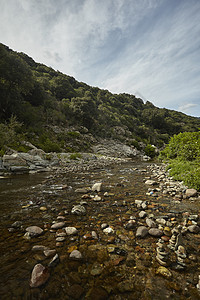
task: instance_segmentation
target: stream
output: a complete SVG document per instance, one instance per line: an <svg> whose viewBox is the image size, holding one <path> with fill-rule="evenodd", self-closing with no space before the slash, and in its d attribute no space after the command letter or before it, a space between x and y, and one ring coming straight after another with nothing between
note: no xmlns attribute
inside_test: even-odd
<svg viewBox="0 0 200 300"><path fill-rule="evenodd" d="M199 214L200 203L183 201L176 201L167 195L146 195L148 188L144 183L145 179L151 176L147 167L150 163L129 161L125 163L85 172L73 173L43 173L32 175L18 175L0 179L0 228L1 232L0 239L1 258L0 263L0 299L32 300L41 299L55 300L60 299L89 299L93 300L110 299L154 299L200 299L200 293L196 287L200 270L199 260L200 244L200 234L184 234L184 244L187 252L186 267L182 272L173 268L176 259L174 253L170 253L170 264L166 267L172 275L166 276L158 272L160 266L156 258L156 245L158 238L148 235L144 238L136 238L137 227L145 224L145 219L137 217L140 211L135 204L135 200L147 201L146 215L154 215L154 218L170 215L175 225L181 224L183 213L187 211L192 214ZM34 245L42 245L50 249L55 249L59 257L59 262L48 268L50 276L47 282L43 286L31 288L30 283L31 273L35 265L39 263L47 267L52 258L46 257L42 251L32 251ZM78 234L66 237L61 241L56 241L56 234L65 233L65 229L52 230L51 225L55 222L65 221L65 227L74 227L78 230ZM24 237L26 228L33 225L41 227L44 231L42 235L28 239ZM78 216L71 213L72 207L81 203L86 208L86 214ZM82 255L82 260L73 260L68 257L73 250L79 250ZM97 182L102 182L102 191L98 192L88 191ZM101 224L106 224L113 230L106 235ZM126 226L130 220L134 220L135 224L129 231ZM75 190L89 188L87 193L80 193ZM11 226L17 220L21 225L16 228ZM99 198L96 202L93 197L98 194Z"/></svg>

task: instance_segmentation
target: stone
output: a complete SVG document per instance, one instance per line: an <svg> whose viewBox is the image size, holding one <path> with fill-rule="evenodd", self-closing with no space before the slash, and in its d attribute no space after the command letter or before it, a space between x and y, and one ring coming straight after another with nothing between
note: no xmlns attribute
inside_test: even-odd
<svg viewBox="0 0 200 300"><path fill-rule="evenodd" d="M141 218L145 218L147 215L148 214L144 211L140 211L139 216Z"/></svg>
<svg viewBox="0 0 200 300"><path fill-rule="evenodd" d="M44 251L48 249L48 247L41 245L35 245L32 247L32 251Z"/></svg>
<svg viewBox="0 0 200 300"><path fill-rule="evenodd" d="M150 228L149 231L148 231L151 236L157 237L161 237L163 235L163 231L157 228Z"/></svg>
<svg viewBox="0 0 200 300"><path fill-rule="evenodd" d="M158 183L156 181L152 180L148 179L150 180L146 180L145 183L147 185L156 185Z"/></svg>
<svg viewBox="0 0 200 300"><path fill-rule="evenodd" d="M43 229L39 228L41 227L35 226L29 226L31 227L27 227L26 229L27 233L28 231L29 237L36 237L42 234L43 233Z"/></svg>
<svg viewBox="0 0 200 300"><path fill-rule="evenodd" d="M74 250L70 253L69 257L70 259L77 260L81 260L82 259L82 255L80 251L76 250Z"/></svg>
<svg viewBox="0 0 200 300"><path fill-rule="evenodd" d="M108 227L104 229L103 228L103 232L106 234L110 234L114 233L114 232L113 228L109 227Z"/></svg>
<svg viewBox="0 0 200 300"><path fill-rule="evenodd" d="M196 233L195 234L199 233L200 229L200 227L197 225L191 225L188 227L188 231L192 233Z"/></svg>
<svg viewBox="0 0 200 300"><path fill-rule="evenodd" d="M191 197L195 197L197 194L197 190L195 189L187 189L185 193L186 197L189 197L187 198Z"/></svg>
<svg viewBox="0 0 200 300"><path fill-rule="evenodd" d="M56 242L63 242L67 239L64 237L57 237L56 240Z"/></svg>
<svg viewBox="0 0 200 300"><path fill-rule="evenodd" d="M22 226L22 222L20 221L16 221L10 226L16 229L18 229Z"/></svg>
<svg viewBox="0 0 200 300"><path fill-rule="evenodd" d="M41 264L36 264L34 267L31 275L30 286L34 288L36 287L40 287L42 285L46 283L50 276L48 269Z"/></svg>
<svg viewBox="0 0 200 300"><path fill-rule="evenodd" d="M81 285L77 284L73 284L73 285L68 287L67 292L67 293L71 298L69 299L73 299L77 300L81 299L84 292L84 289Z"/></svg>
<svg viewBox="0 0 200 300"><path fill-rule="evenodd" d="M52 257L56 254L56 250L55 249L51 250L50 249L48 250L44 250L43 252L46 257Z"/></svg>
<svg viewBox="0 0 200 300"><path fill-rule="evenodd" d="M172 277L172 273L165 267L164 266L160 266L156 271L156 275L157 274L169 279L170 278Z"/></svg>
<svg viewBox="0 0 200 300"><path fill-rule="evenodd" d="M76 235L78 232L78 230L74 227L66 227L65 230L67 235Z"/></svg>
<svg viewBox="0 0 200 300"><path fill-rule="evenodd" d="M94 195L96 196L92 199L96 202L101 201L101 197L97 195Z"/></svg>
<svg viewBox="0 0 200 300"><path fill-rule="evenodd" d="M60 222L53 224L51 227L51 229L55 229L55 230L63 228L65 226L65 222Z"/></svg>
<svg viewBox="0 0 200 300"><path fill-rule="evenodd" d="M81 216L81 215L85 215L86 214L86 210L84 206L80 205L76 205L72 208L71 213L73 214Z"/></svg>
<svg viewBox="0 0 200 300"><path fill-rule="evenodd" d="M74 191L77 193L87 194L88 190L85 188L78 188Z"/></svg>
<svg viewBox="0 0 200 300"><path fill-rule="evenodd" d="M146 223L148 227L152 228L156 228L157 226L155 222L151 219L150 218L146 218Z"/></svg>
<svg viewBox="0 0 200 300"><path fill-rule="evenodd" d="M92 187L92 191L94 192L95 191L100 192L102 188L102 182L98 182L100 183L95 183Z"/></svg>
<svg viewBox="0 0 200 300"><path fill-rule="evenodd" d="M59 258L58 254L55 254L55 255L49 263L48 266L51 267L55 267L59 262Z"/></svg>
<svg viewBox="0 0 200 300"><path fill-rule="evenodd" d="M40 211L46 211L47 209L47 207L42 206L41 208L40 206Z"/></svg>
<svg viewBox="0 0 200 300"><path fill-rule="evenodd" d="M137 229L136 233L136 237L141 238L143 238L147 236L148 234L148 228L144 226L139 226Z"/></svg>

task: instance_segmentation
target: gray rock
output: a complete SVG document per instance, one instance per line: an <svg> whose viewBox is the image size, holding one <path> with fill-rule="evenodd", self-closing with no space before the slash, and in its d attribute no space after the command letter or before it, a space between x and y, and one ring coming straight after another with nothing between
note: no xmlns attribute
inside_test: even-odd
<svg viewBox="0 0 200 300"><path fill-rule="evenodd" d="M191 225L188 227L188 231L192 233L197 233L195 234L199 233L200 229L200 227L197 225Z"/></svg>
<svg viewBox="0 0 200 300"><path fill-rule="evenodd" d="M55 229L55 230L63 228L65 226L65 222L60 222L53 224L51 227L51 229Z"/></svg>
<svg viewBox="0 0 200 300"><path fill-rule="evenodd" d="M82 255L80 251L76 250L74 250L70 253L69 257L70 259L77 260L81 260L82 259Z"/></svg>
<svg viewBox="0 0 200 300"><path fill-rule="evenodd" d="M163 231L157 228L150 228L149 230L149 234L155 237L161 237L163 235Z"/></svg>
<svg viewBox="0 0 200 300"><path fill-rule="evenodd" d="M146 223L148 227L152 228L156 228L157 226L155 222L151 219L150 218L146 218Z"/></svg>
<svg viewBox="0 0 200 300"><path fill-rule="evenodd" d="M139 216L141 218L145 218L147 215L148 214L144 211L140 211Z"/></svg>
<svg viewBox="0 0 200 300"><path fill-rule="evenodd" d="M86 210L84 206L79 205L75 205L72 209L71 212L72 214L79 215L85 215L86 214Z"/></svg>
<svg viewBox="0 0 200 300"><path fill-rule="evenodd" d="M28 233L30 237L35 237L41 235L43 233L43 229L39 228L41 227L35 226L29 226L31 227L27 227L26 230Z"/></svg>
<svg viewBox="0 0 200 300"><path fill-rule="evenodd" d="M55 255L49 263L48 266L51 267L55 267L59 262L59 258L58 254L55 254Z"/></svg>
<svg viewBox="0 0 200 300"><path fill-rule="evenodd" d="M32 251L45 251L49 248L48 247L41 245L35 245L32 247Z"/></svg>
<svg viewBox="0 0 200 300"><path fill-rule="evenodd" d="M78 188L74 191L77 193L80 193L85 194L89 191L85 188Z"/></svg>
<svg viewBox="0 0 200 300"><path fill-rule="evenodd" d="M48 279L50 276L50 275L47 268L46 268L41 264L36 264L34 267L34 268L31 275L30 286L33 287L39 287L44 284L45 284Z"/></svg>
<svg viewBox="0 0 200 300"><path fill-rule="evenodd" d="M195 197L197 194L197 190L195 189L187 189L185 194L187 195L185 196L189 198L190 197Z"/></svg>
<svg viewBox="0 0 200 300"><path fill-rule="evenodd" d="M145 183L147 185L156 185L158 183L156 181L152 180L148 179L150 180L146 180Z"/></svg>
<svg viewBox="0 0 200 300"><path fill-rule="evenodd" d="M141 238L143 238L148 235L148 231L147 227L143 226L139 226L137 229L136 233L136 237Z"/></svg>
<svg viewBox="0 0 200 300"><path fill-rule="evenodd" d="M102 188L102 182L98 183L95 183L92 187L92 191L95 191L100 192Z"/></svg>
<svg viewBox="0 0 200 300"><path fill-rule="evenodd" d="M56 252L56 250L54 249L50 250L49 248L48 250L44 250L43 252L46 257L50 257L55 256Z"/></svg>
<svg viewBox="0 0 200 300"><path fill-rule="evenodd" d="M17 221L15 222L10 226L16 229L20 228L22 224L22 222L21 221Z"/></svg>
<svg viewBox="0 0 200 300"><path fill-rule="evenodd" d="M67 235L76 235L78 232L78 230L74 227L66 227L65 230Z"/></svg>

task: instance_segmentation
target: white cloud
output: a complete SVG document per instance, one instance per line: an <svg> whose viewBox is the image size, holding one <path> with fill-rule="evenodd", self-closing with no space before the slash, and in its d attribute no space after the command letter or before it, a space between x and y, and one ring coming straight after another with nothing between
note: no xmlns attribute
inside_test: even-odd
<svg viewBox="0 0 200 300"><path fill-rule="evenodd" d="M165 0L142 0L138 1L128 0L61 0L57 1L51 0L1 0L0 23L1 29L0 40L14 50L25 52L37 61L48 65L67 74L74 76L78 80L110 90L115 93L122 92L141 94L156 105L173 109L179 109L185 103L196 103L200 97L200 67L198 63L200 56L199 50L200 44L200 25L199 21L200 9L200 2L196 0L169 1ZM200 115L199 106L196 106L196 115Z"/></svg>

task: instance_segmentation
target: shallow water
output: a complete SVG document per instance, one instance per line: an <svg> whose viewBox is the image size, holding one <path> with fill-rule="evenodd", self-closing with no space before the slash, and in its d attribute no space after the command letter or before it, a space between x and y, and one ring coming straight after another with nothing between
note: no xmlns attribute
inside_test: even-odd
<svg viewBox="0 0 200 300"><path fill-rule="evenodd" d="M181 218L180 212L189 211L193 213L199 213L199 204L186 202L177 203L169 197L161 195L154 197L146 196L147 188L144 184L144 178L149 174L140 171L145 169L148 163L129 162L127 163L93 171L74 174L50 174L44 173L33 175L20 175L0 180L0 213L1 221L0 228L1 232L0 239L1 258L0 263L0 299L119 299L198 299L198 293L195 287L199 270L199 261L189 262L189 266L186 271L182 273L172 270L172 279L168 280L154 273L159 266L155 259L157 238L149 237L139 241L135 237L136 228L129 231L125 230L124 226L131 216L136 217L138 226L144 222L138 219L138 210L134 204L135 199L148 200L150 205L147 212L159 216L165 215L169 212L174 212L178 223ZM47 283L39 288L30 288L29 283L32 270L35 264L40 263L48 266L49 260L40 252L31 251L32 245L45 245L51 249L56 249L60 257L60 263L50 270L51 276ZM77 187L90 187L97 181L103 181L104 189L110 193L110 197L103 197L103 192L99 193L105 201L95 202L91 199L85 199L87 212L86 216L75 216L70 214L72 206L80 203L82 195L74 192ZM66 226L75 226L79 232L75 238L66 238L61 247L56 247L55 233L50 232L50 227L57 218L59 213L66 216ZM109 245L108 238L102 231L100 225L107 222L116 232L112 235L115 237L114 246L119 248L118 253L111 253L106 249ZM198 255L200 250L199 243L199 235L189 235L184 239L189 253ZM24 239L25 228L32 225L36 225L45 229L44 234L39 237L28 240ZM69 260L69 251L77 248L83 255L83 260L79 262ZM8 230L14 221L22 221L22 228L12 233ZM82 237L93 230L96 232L99 238L98 240L86 240ZM131 262L127 263L126 257L130 252L134 258ZM41 211L40 206L45 206L47 211Z"/></svg>

